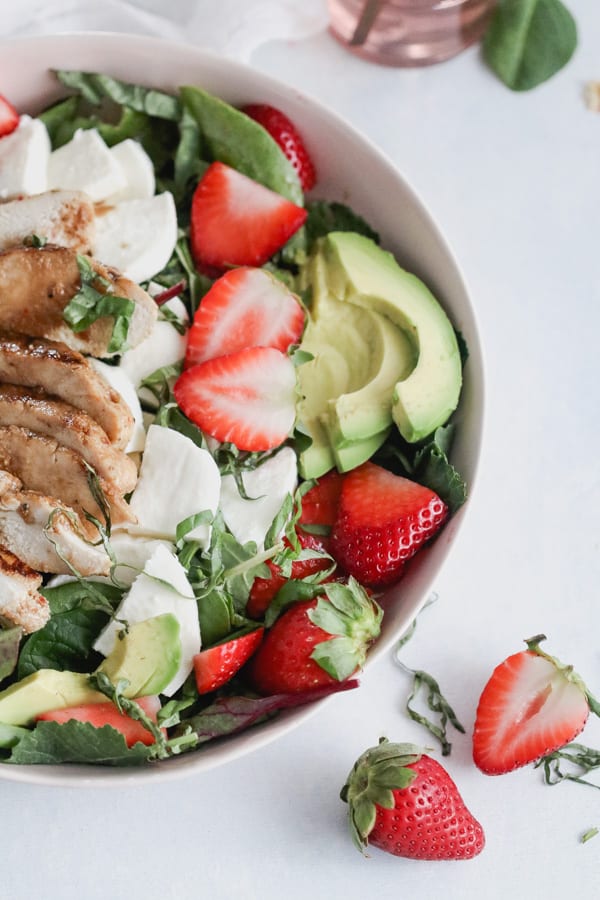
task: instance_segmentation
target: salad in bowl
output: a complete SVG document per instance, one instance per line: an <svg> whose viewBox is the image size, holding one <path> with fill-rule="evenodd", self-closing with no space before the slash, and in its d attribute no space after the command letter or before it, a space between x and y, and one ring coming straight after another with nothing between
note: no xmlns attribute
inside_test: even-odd
<svg viewBox="0 0 600 900"><path fill-rule="evenodd" d="M240 100L181 70L176 85L123 75L107 66L66 68L50 64L43 76L52 88L35 109L8 93L0 98L0 775L12 778L19 765L120 767L138 772L224 760L241 741L268 740L327 695L356 688L364 662L390 643L412 619L456 526L474 467L474 445L463 469L454 448L479 437L464 415L471 389L465 366L474 333L467 304L458 323L429 280L383 245L377 218L335 188L311 131L257 82L251 95ZM429 224L417 207L411 243Z"/></svg>

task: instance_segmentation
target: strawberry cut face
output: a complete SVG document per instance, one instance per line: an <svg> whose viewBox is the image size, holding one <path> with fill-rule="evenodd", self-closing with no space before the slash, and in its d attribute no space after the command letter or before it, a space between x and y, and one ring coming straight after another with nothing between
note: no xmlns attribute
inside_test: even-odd
<svg viewBox="0 0 600 900"><path fill-rule="evenodd" d="M578 682L571 680L549 659L529 650L510 656L495 669L480 698L473 737L473 755L476 765L486 774L502 774L535 761L570 742L581 732L590 713L586 694Z"/></svg>

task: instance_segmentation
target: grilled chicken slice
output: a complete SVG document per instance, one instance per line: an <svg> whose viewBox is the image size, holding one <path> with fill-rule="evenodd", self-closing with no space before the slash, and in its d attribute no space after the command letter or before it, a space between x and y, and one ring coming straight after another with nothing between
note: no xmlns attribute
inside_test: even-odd
<svg viewBox="0 0 600 900"><path fill-rule="evenodd" d="M0 250L20 245L29 237L35 234L53 244L69 248L79 253L86 254L91 253L95 240L95 212L93 203L87 195L80 191L55 190L29 196L23 196L0 203Z"/></svg>
<svg viewBox="0 0 600 900"><path fill-rule="evenodd" d="M21 560L0 543L0 618L22 628L24 632L31 633L42 628L49 618L49 609L47 600L37 592L42 582L42 576Z"/></svg>
<svg viewBox="0 0 600 900"><path fill-rule="evenodd" d="M76 452L119 494L129 493L135 487L137 480L137 467L131 458L111 445L105 432L89 415L62 401L48 395L42 390L0 383L0 426L18 426L55 439L63 446Z"/></svg>
<svg viewBox="0 0 600 900"><path fill-rule="evenodd" d="M84 539L80 531L76 514L58 500L37 492L23 490L21 481L9 472L0 470L0 542L33 569L40 572L56 574L72 574L71 566L84 576L109 574L111 561L102 546L95 546Z"/></svg>
<svg viewBox="0 0 600 900"><path fill-rule="evenodd" d="M98 532L85 516L86 511L104 524L105 518L101 509L93 494L90 482L90 470L80 455L68 448L60 445L56 440L17 426L0 427L0 468L13 474L20 479L27 490L48 493L76 511L80 517L83 529L93 540L98 538ZM110 511L111 519L114 525L136 521L125 500L100 477L98 483Z"/></svg>
<svg viewBox="0 0 600 900"><path fill-rule="evenodd" d="M75 250L46 244L43 248L17 247L0 252L0 329L62 341L74 349L96 357L112 356L108 351L115 319L106 316L93 322L87 330L76 334L63 319L63 312L68 303L78 292L81 286L80 273ZM133 300L135 305L127 336L127 345L132 348L149 336L157 318L157 306L150 296L140 287L117 272L88 257L94 271L112 286L112 295ZM98 283L98 290L105 294L104 288Z"/></svg>
<svg viewBox="0 0 600 900"><path fill-rule="evenodd" d="M121 449L126 446L133 431L134 420L129 408L118 392L111 388L91 366L81 354L68 348L65 344L38 338L30 338L22 334L0 333L0 381L28 387L40 387L47 393L85 412L101 426L115 446Z"/></svg>

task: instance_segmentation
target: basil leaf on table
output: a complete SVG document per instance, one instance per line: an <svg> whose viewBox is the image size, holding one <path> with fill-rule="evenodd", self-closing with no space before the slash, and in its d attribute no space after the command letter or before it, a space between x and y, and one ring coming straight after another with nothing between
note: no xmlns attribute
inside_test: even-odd
<svg viewBox="0 0 600 900"><path fill-rule="evenodd" d="M569 62L577 45L577 27L571 14L560 0L500 0L491 20L483 40L483 51L484 57L492 69L509 88L516 91L530 90L550 78Z"/></svg>

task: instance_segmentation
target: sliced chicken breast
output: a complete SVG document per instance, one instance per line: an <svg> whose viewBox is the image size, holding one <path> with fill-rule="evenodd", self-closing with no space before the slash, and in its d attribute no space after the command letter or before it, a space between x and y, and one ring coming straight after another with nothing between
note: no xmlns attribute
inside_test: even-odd
<svg viewBox="0 0 600 900"><path fill-rule="evenodd" d="M71 566L83 576L109 574L111 561L102 546L96 546L84 539L79 527L76 514L58 500L37 492L23 490L21 481L9 472L0 470L0 542L31 568L40 572L56 574L72 574Z"/></svg>
<svg viewBox="0 0 600 900"><path fill-rule="evenodd" d="M30 567L0 543L0 618L22 628L24 632L31 633L42 628L49 618L49 609L47 600L37 591L42 582L42 576Z"/></svg>
<svg viewBox="0 0 600 900"><path fill-rule="evenodd" d="M87 254L91 253L95 242L95 214L93 202L84 192L76 191L55 190L30 196L22 196L0 203L0 250L23 244L26 238L35 234L53 244L71 249L78 253Z"/></svg>
<svg viewBox="0 0 600 900"><path fill-rule="evenodd" d="M112 443L121 450L127 445L133 430L134 420L129 408L118 392L111 388L103 378L95 371L81 354L62 343L23 335L0 332L0 381L27 387L40 387L47 393L85 412L101 426Z"/></svg>
<svg viewBox="0 0 600 900"><path fill-rule="evenodd" d="M83 529L93 540L98 537L97 531L85 517L86 511L104 524L105 518L94 494L90 479L90 470L81 456L70 449L59 444L56 440L17 426L0 427L0 468L13 474L21 481L27 490L48 493L76 511L80 517ZM99 477L98 485L109 508L111 519L115 525L136 520L127 503L108 483Z"/></svg>
<svg viewBox="0 0 600 900"><path fill-rule="evenodd" d="M0 252L0 329L19 332L34 336L41 336L66 343L71 348L95 357L104 357L115 355L108 352L114 325L113 317L105 316L92 323L88 329L76 334L63 319L63 311L82 286L76 251L53 245L47 245L42 248L28 247L15 247ZM150 334L157 318L157 306L150 296L135 283L93 259L86 257L97 274L111 285L111 295L132 300L135 304L127 335L127 347L135 347ZM101 293L109 293L98 281L97 288Z"/></svg>
<svg viewBox="0 0 600 900"><path fill-rule="evenodd" d="M89 415L62 401L47 395L43 390L0 383L0 426L17 426L56 439L59 444L76 452L119 494L129 493L135 487L137 480L137 467L131 458L111 445L105 432Z"/></svg>

